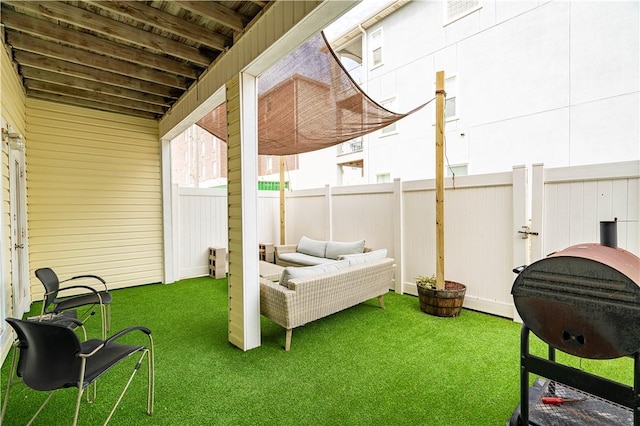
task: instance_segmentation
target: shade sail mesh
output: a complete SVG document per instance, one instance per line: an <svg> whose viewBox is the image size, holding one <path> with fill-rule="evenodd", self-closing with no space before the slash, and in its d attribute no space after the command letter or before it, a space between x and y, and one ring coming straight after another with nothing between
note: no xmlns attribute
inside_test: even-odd
<svg viewBox="0 0 640 426"><path fill-rule="evenodd" d="M282 59L258 78L258 153L262 155L288 155L313 151L342 143L385 127L425 106L424 104L405 114L398 114L387 110L367 96L352 79L328 44L323 33L319 33ZM220 139L226 140L226 106L224 102L196 123Z"/></svg>

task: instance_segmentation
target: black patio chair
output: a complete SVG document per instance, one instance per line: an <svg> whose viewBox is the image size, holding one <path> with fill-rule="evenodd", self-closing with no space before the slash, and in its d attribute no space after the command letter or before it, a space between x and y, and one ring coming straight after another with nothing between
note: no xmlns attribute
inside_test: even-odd
<svg viewBox="0 0 640 426"><path fill-rule="evenodd" d="M48 319L61 313L81 307L88 306L87 313L79 320L83 323L91 316L95 313L91 308L96 305L100 308L101 322L101 335L104 340L110 328L111 307L112 297L108 290L105 280L96 275L82 275L73 277L64 281L60 281L58 277L51 268L40 268L35 271L35 275L42 283L45 288L45 292L40 319ZM104 291L97 291L93 288L87 285L74 285L61 288L59 284L80 279L94 279L100 282L104 287ZM61 298L60 293L70 290L87 290L90 292Z"/></svg>
<svg viewBox="0 0 640 426"><path fill-rule="evenodd" d="M50 400L56 391L63 388L78 387L78 392L72 425L77 425L80 403L85 389L93 383L93 400L96 394L96 380L104 373L136 352L141 354L125 386L114 405L104 424L109 422L145 357L147 355L148 379L147 404L147 413L152 416L154 401L154 352L152 335L148 328L140 326L129 327L104 340L95 339L81 341L73 330L67 326L48 321L27 321L10 318L5 319L17 333L4 403L0 415L0 425L6 413L11 389L14 385L22 382L32 390L51 392L29 422L30 425ZM116 340L128 333L139 330L148 336L148 346L118 343Z"/></svg>

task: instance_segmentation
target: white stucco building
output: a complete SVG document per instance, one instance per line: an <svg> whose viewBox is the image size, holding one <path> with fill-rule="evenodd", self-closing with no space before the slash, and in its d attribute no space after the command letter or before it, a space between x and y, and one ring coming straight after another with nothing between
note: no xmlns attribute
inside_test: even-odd
<svg viewBox="0 0 640 426"><path fill-rule="evenodd" d="M640 158L640 4L636 1L531 1L473 0L373 2L365 0L369 10L357 20L352 17L358 13L355 9L327 30L330 41L369 96L387 108L397 112L406 112L434 97L435 72L445 70L447 90L446 154L449 164L457 175L511 170L513 165L543 163L549 167L636 160ZM287 173L293 189L334 185L383 182L395 179L410 180L434 177L435 163L434 108L432 104L386 129L365 136L362 141L303 155L299 157L300 170Z"/></svg>

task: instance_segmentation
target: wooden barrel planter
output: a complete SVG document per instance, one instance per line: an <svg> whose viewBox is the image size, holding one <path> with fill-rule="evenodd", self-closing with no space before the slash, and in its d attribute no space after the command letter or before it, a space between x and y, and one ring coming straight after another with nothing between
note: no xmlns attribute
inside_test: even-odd
<svg viewBox="0 0 640 426"><path fill-rule="evenodd" d="M417 285L419 295L420 307L423 312L433 315L443 317L454 317L459 315L462 307L466 290L466 286L460 283L452 281L445 281L445 290L438 290L434 289L429 286Z"/></svg>

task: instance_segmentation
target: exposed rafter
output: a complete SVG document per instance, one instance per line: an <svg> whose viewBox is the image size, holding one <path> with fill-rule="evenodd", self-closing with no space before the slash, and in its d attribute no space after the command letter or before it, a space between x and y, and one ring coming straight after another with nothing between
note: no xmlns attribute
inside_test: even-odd
<svg viewBox="0 0 640 426"><path fill-rule="evenodd" d="M225 52L241 35L248 24L269 5L269 1L71 1L49 1L45 2L2 0L0 18L3 25L3 40L12 54L24 84L27 96L137 116L160 118L221 53Z"/></svg>

